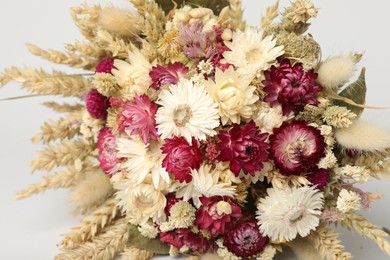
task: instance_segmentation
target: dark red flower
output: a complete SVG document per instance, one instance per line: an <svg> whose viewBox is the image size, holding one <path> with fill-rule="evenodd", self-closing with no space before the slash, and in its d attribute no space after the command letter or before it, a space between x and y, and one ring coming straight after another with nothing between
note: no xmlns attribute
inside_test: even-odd
<svg viewBox="0 0 390 260"><path fill-rule="evenodd" d="M167 217L171 216L170 215L170 212L171 208L178 202L183 200L180 198L176 198L176 197L174 193L170 193L166 195L166 201L167 201L166 205L164 209L164 211Z"/></svg>
<svg viewBox="0 0 390 260"><path fill-rule="evenodd" d="M189 182L192 180L192 176L190 172L191 169L199 169L203 157L200 149L199 149L197 140L193 136L192 140L192 144L189 144L184 137L178 137L174 136L176 137L165 139L165 143L161 148L163 152L166 156L163 160L162 165L167 171L175 176L175 180L182 182Z"/></svg>
<svg viewBox="0 0 390 260"><path fill-rule="evenodd" d="M86 102L86 108L90 115L95 118L105 118L107 115L107 110L109 106L109 99L101 94L95 89L90 90L87 95L85 100Z"/></svg>
<svg viewBox="0 0 390 260"><path fill-rule="evenodd" d="M202 230L209 230L212 236L219 234L224 234L225 232L226 225L232 222L234 218L240 218L244 215L241 212L241 208L232 200L227 198L214 196L210 198L204 197L200 198L202 205L196 212L196 219L194 223Z"/></svg>
<svg viewBox="0 0 390 260"><path fill-rule="evenodd" d="M139 96L135 94L134 102L128 103L124 106L124 110L122 113L125 119L123 123L127 131L129 131L130 135L135 135L140 134L145 144L147 144L149 139L156 140L158 139L158 136L156 126L155 115L157 111L157 105L150 101L149 97L146 95Z"/></svg>
<svg viewBox="0 0 390 260"><path fill-rule="evenodd" d="M100 164L100 166L106 174L111 174L115 173L113 171L115 167L119 164L119 160L117 157L116 142L115 137L112 132L109 128L102 128L99 133L97 143L97 147L99 152L98 156L98 160Z"/></svg>
<svg viewBox="0 0 390 260"><path fill-rule="evenodd" d="M178 83L180 79L181 78L188 73L189 69L183 64L179 62L174 62L176 63L169 63L163 66L159 65L153 67L149 74L153 82L153 83L150 87L157 90L161 89L163 86Z"/></svg>
<svg viewBox="0 0 390 260"><path fill-rule="evenodd" d="M112 58L107 58L109 59L105 59L101 61L100 61L95 70L96 73L111 73L111 71L114 66L114 59Z"/></svg>
<svg viewBox="0 0 390 260"><path fill-rule="evenodd" d="M255 171L260 171L263 167L263 162L268 161L268 153L269 145L265 141L268 137L268 133L260 133L260 132L253 121L243 126L236 124L233 127L229 132L221 130L218 136L220 140L217 146L220 151L220 153L217 159L221 161L230 161L230 169L237 177L242 169L245 173L254 176Z"/></svg>
<svg viewBox="0 0 390 260"><path fill-rule="evenodd" d="M269 242L269 238L260 233L259 227L254 219L253 219L237 224L233 229L226 233L224 240L224 244L230 252L240 257L250 257L262 252L265 247Z"/></svg>
<svg viewBox="0 0 390 260"><path fill-rule="evenodd" d="M283 114L287 115L293 112L298 112L302 110L304 106L308 104L313 105L318 105L319 103L315 97L316 93L321 92L322 87L314 84L318 74L311 71L304 71L302 64L296 64L293 67L288 59L284 59L280 63L279 67L272 66L270 70L265 72L265 79L262 83L265 85L264 90L267 94L264 98L264 102L269 102L272 107L278 104L282 105Z"/></svg>
<svg viewBox="0 0 390 260"><path fill-rule="evenodd" d="M308 176L308 180L315 186L319 189L323 189L326 185L328 181L330 173L329 172L327 169L319 168L315 168L312 173Z"/></svg>
<svg viewBox="0 0 390 260"><path fill-rule="evenodd" d="M292 175L299 175L310 170L310 168L314 167L324 155L326 144L324 138L316 127L308 126L304 121L294 121L290 123L284 122L280 128L274 129L274 134L270 136L270 143L271 147L270 154L275 164L280 170L282 174L287 176Z"/></svg>
<svg viewBox="0 0 390 260"><path fill-rule="evenodd" d="M193 252L198 252L202 254L206 253L212 246L212 243L201 235L195 233L188 229L178 229L168 232L160 232L160 241L169 245L179 248L186 246Z"/></svg>

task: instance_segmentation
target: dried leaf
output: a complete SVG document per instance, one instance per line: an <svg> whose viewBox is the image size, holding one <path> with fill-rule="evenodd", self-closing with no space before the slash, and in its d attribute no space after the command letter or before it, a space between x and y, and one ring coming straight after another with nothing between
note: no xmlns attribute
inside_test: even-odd
<svg viewBox="0 0 390 260"><path fill-rule="evenodd" d="M185 4L190 5L196 7L204 7L209 8L213 10L214 14L219 14L221 10L225 7L229 5L229 4L228 0L187 0L189 1L181 0L175 0L174 2L176 2L179 8ZM155 0L155 2L159 4L165 12L167 14L174 8L174 4L173 1L171 0Z"/></svg>
<svg viewBox="0 0 390 260"><path fill-rule="evenodd" d="M365 103L366 92L367 90L365 78L365 73L366 69L362 68L361 72L358 79L353 83L348 86L342 91L339 94L339 96L347 98L351 100L357 104L364 105ZM345 106L359 117L362 113L364 109L363 107L353 106L355 105L349 104L348 104L340 100L339 101L335 101L336 105Z"/></svg>
<svg viewBox="0 0 390 260"><path fill-rule="evenodd" d="M150 239L146 237L142 236L138 230L137 226L128 224L128 243L132 246L141 249L146 250L153 253L163 255L169 254L169 250L170 250L169 246L163 243L158 239Z"/></svg>

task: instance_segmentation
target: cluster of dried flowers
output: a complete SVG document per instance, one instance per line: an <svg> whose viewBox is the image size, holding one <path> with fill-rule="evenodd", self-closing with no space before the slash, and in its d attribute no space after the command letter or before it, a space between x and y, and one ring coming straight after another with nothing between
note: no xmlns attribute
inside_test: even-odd
<svg viewBox="0 0 390 260"><path fill-rule="evenodd" d="M72 104L44 103L48 107L66 115L57 121L47 121L34 139L48 145L32 163L32 171L61 169L16 195L19 199L53 188L70 188L76 212L91 213L81 223L65 236L57 259L112 259L117 252L127 259L149 259L155 254L181 254L196 255L213 254L221 259L271 259L281 249L280 244L292 245L294 250L300 250L299 244L312 248L320 259L351 259L351 254L344 251L336 233L328 225L336 223L352 228L376 242L386 253L390 254L388 234L356 213L360 209L367 210L379 196L357 189L354 185L379 176L390 177L390 133L379 127L362 122L359 117L364 107L365 92L364 69L356 82L345 86L353 75L361 58L359 54L332 57L322 61L320 47L306 31L309 26L308 20L317 15L317 10L309 0L297 0L282 12L280 21L274 21L278 14L278 3L268 8L260 29L244 24L240 0L206 2L202 8L161 1L131 0L138 12L116 8L84 5L73 9L72 14L76 24L88 41L66 45L66 52L46 51L29 44L31 52L51 61L95 72L89 75L65 75L59 72L47 73L40 70L10 68L0 76L2 86L11 80L23 81L23 86L36 93L79 97L82 103Z"/></svg>

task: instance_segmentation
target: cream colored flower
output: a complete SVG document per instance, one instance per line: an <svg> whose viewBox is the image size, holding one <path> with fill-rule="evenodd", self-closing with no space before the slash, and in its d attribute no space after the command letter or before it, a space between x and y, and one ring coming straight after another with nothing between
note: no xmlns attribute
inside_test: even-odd
<svg viewBox="0 0 390 260"><path fill-rule="evenodd" d="M182 197L186 201L192 198L195 206L198 208L202 205L199 198L203 196L207 197L218 196L222 196L233 197L235 193L235 188L230 186L230 185L219 181L220 172L216 171L218 170L211 171L211 165L202 164L198 170L191 170L193 178L191 182L180 187L176 194L177 197Z"/></svg>
<svg viewBox="0 0 390 260"><path fill-rule="evenodd" d="M149 61L138 49L134 48L133 51L129 52L129 63L125 62L126 61L116 59L114 62L114 66L115 68L111 71L115 78L116 78L117 82L122 89L120 91L121 97L125 99L132 99L135 94L140 95L147 93L147 91L152 82L149 73L152 67Z"/></svg>
<svg viewBox="0 0 390 260"><path fill-rule="evenodd" d="M263 234L268 236L275 241L290 241L295 238L298 234L303 237L309 235L310 231L315 229L319 225L319 221L323 204L324 194L313 187L306 186L298 188L291 188L287 186L284 190L273 188L267 190L268 196L259 200L258 206L257 217L259 222L260 230Z"/></svg>
<svg viewBox="0 0 390 260"><path fill-rule="evenodd" d="M125 179L115 183L114 187L117 191L115 195L116 203L132 224L137 225L141 224L145 224L150 218L155 222L161 221L165 219L164 209L166 205L166 199L164 194L158 190L155 189L153 185L145 183L137 184L130 179Z"/></svg>
<svg viewBox="0 0 390 260"><path fill-rule="evenodd" d="M199 70L202 73L200 74L205 74L207 75L212 73L214 69L214 68L213 64L209 61L203 61L203 60L199 62L198 66L197 66Z"/></svg>
<svg viewBox="0 0 390 260"><path fill-rule="evenodd" d="M336 166L337 166L337 159L333 152L331 150L327 150L325 157L322 158L318 164L317 163L318 168L330 169Z"/></svg>
<svg viewBox="0 0 390 260"><path fill-rule="evenodd" d="M214 100L219 106L219 112L221 119L223 125L234 123L238 124L242 121L240 119L247 120L251 119L255 108L255 102L260 98L255 93L256 87L250 85L250 79L244 77L237 71L230 67L224 72L217 68L215 75L215 81L209 79L206 83L206 88L208 92Z"/></svg>
<svg viewBox="0 0 390 260"><path fill-rule="evenodd" d="M282 111L281 106L270 107L267 103L262 103L262 105L260 106L258 111L254 118L254 122L255 122L257 127L263 132L273 133L273 129L281 126L283 122L287 120L288 118L289 117L283 115Z"/></svg>
<svg viewBox="0 0 390 260"><path fill-rule="evenodd" d="M294 23L301 23L299 22L306 23L310 18L314 18L318 15L317 14L318 11L310 1L311 0L296 0L292 5L287 11L286 14L288 19L292 21Z"/></svg>
<svg viewBox="0 0 390 260"><path fill-rule="evenodd" d="M152 223L146 222L148 223L141 224L138 228L138 230L142 236L152 239L156 238L159 232L158 228Z"/></svg>
<svg viewBox="0 0 390 260"><path fill-rule="evenodd" d="M85 110L82 115L82 122L80 126L80 131L84 138L94 140L92 141L97 142L97 138L99 134L100 130L104 126L104 122L103 120L94 118Z"/></svg>
<svg viewBox="0 0 390 260"><path fill-rule="evenodd" d="M261 253L256 256L256 260L270 260L274 259L275 254L276 256L276 251L275 247L271 245L267 245Z"/></svg>
<svg viewBox="0 0 390 260"><path fill-rule="evenodd" d="M223 55L225 61L235 65L238 69L238 73L248 75L251 79L256 76L259 76L259 73L266 70L271 67L272 64L276 63L276 58L280 56L284 53L283 46L276 46L276 40L272 39L272 36L263 37L263 32L253 27L247 26L244 32L238 30L232 33L232 41L225 41L225 45L230 48L230 51L225 51Z"/></svg>
<svg viewBox="0 0 390 260"><path fill-rule="evenodd" d="M340 212L345 213L352 210L356 210L360 208L361 197L356 192L345 190L347 189L342 189L337 199L337 208Z"/></svg>
<svg viewBox="0 0 390 260"><path fill-rule="evenodd" d="M195 214L196 210L191 204L186 201L181 201L176 203L172 206L170 210L170 214L168 222L161 223L160 226L160 230L164 232L167 232L175 229L182 228L191 228L194 224L194 222L196 218Z"/></svg>
<svg viewBox="0 0 390 260"><path fill-rule="evenodd" d="M190 25L196 22L201 22L204 26L203 32L212 32L213 29L212 26L217 25L217 18L211 9L202 7L197 8L193 8L187 5L181 8L176 10L172 19L172 21L169 21L166 27L168 31L174 29L179 29L180 24L184 23Z"/></svg>
<svg viewBox="0 0 390 260"><path fill-rule="evenodd" d="M352 120L356 118L358 116L354 113L353 113L345 107L335 106L329 106L324 112L322 117L324 122L328 125L337 128L345 128L352 124Z"/></svg>
<svg viewBox="0 0 390 260"><path fill-rule="evenodd" d="M205 140L207 136L214 136L216 133L215 128L219 126L219 118L217 105L206 91L203 86L197 85L187 80L181 80L177 85L173 85L168 89L161 90L157 104L161 105L156 114L156 119L158 132L161 136L162 139L170 138L174 136L183 136L190 144L192 141L192 136L199 140Z"/></svg>
<svg viewBox="0 0 390 260"><path fill-rule="evenodd" d="M366 167L356 166L347 165L339 169L340 170L342 175L346 176L353 179L358 182L363 183L364 183L368 181L370 176L370 172Z"/></svg>
<svg viewBox="0 0 390 260"><path fill-rule="evenodd" d="M150 178L155 188L161 190L165 190L170 183L170 176L162 166L162 161L165 157L160 149L162 145L157 141L152 141L145 145L141 138L137 136L130 137L124 138L122 137L117 139L118 157L125 158L125 161L121 164L122 169L126 169L128 172L127 177L132 179L135 184L140 184Z"/></svg>

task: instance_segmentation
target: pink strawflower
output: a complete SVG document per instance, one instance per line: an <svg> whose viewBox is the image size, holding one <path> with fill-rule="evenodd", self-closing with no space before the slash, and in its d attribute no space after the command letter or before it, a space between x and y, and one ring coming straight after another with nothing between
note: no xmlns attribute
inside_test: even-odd
<svg viewBox="0 0 390 260"><path fill-rule="evenodd" d="M340 212L337 210L329 209L325 209L322 214L321 217L321 219L329 222L335 223L339 221L340 219Z"/></svg>
<svg viewBox="0 0 390 260"><path fill-rule="evenodd" d="M87 93L85 101L86 101L86 108L90 115L95 118L105 118L107 115L107 110L109 106L109 102L108 98L99 93L96 89L93 89Z"/></svg>
<svg viewBox="0 0 390 260"><path fill-rule="evenodd" d="M219 234L224 234L225 232L226 225L230 224L233 220L244 216L241 212L241 209L233 200L218 196L214 196L209 198L205 197L200 198L202 205L196 212L196 219L194 223L196 225L203 230L209 230L212 236Z"/></svg>
<svg viewBox="0 0 390 260"><path fill-rule="evenodd" d="M227 232L224 238L224 244L230 252L240 257L244 257L245 258L254 256L262 252L269 241L269 238L261 233L255 219L250 219L250 220L242 222L238 224L231 230Z"/></svg>
<svg viewBox="0 0 390 260"><path fill-rule="evenodd" d="M183 200L180 198L176 198L175 194L174 193L170 193L166 195L166 205L164 209L164 211L167 217L171 216L170 215L170 212L171 208L178 202Z"/></svg>
<svg viewBox="0 0 390 260"><path fill-rule="evenodd" d="M105 59L101 61L100 61L95 70L96 73L111 73L111 71L114 66L114 59L112 58L107 58L109 59Z"/></svg>
<svg viewBox="0 0 390 260"><path fill-rule="evenodd" d="M319 168L315 168L312 173L308 176L308 180L315 186L319 189L323 189L326 185L328 181L330 173L329 172L327 169Z"/></svg>
<svg viewBox="0 0 390 260"><path fill-rule="evenodd" d="M160 90L163 87L167 85L173 84L173 85L179 82L180 78L184 77L188 72L190 70L183 63L179 62L174 62L176 63L169 63L163 66L159 65L152 67L152 69L149 74L151 78L153 83L150 87L156 90Z"/></svg>
<svg viewBox="0 0 390 260"><path fill-rule="evenodd" d="M270 146L271 144L270 154L275 164L282 174L287 176L292 175L300 175L301 173L308 172L311 168L315 166L324 155L326 144L324 138L318 129L308 125L302 121L294 121L290 123L284 122L280 128L275 128L273 135L270 136Z"/></svg>
<svg viewBox="0 0 390 260"><path fill-rule="evenodd" d="M115 137L112 132L109 128L105 127L100 130L98 137L97 143L97 147L99 152L98 157L98 159L100 166L106 174L113 174L118 166L120 161L117 157L116 142Z"/></svg>
<svg viewBox="0 0 390 260"><path fill-rule="evenodd" d="M218 156L218 160L223 161L230 161L230 169L237 177L242 169L244 173L254 176L256 171L260 171L263 167L263 162L268 162L268 153L269 145L265 142L268 138L268 134L260 132L253 121L242 126L235 124L229 132L221 130L218 136L220 140L217 146L220 151L220 155Z"/></svg>
<svg viewBox="0 0 390 260"><path fill-rule="evenodd" d="M304 71L302 64L296 64L293 67L288 59L284 59L280 63L279 67L272 66L270 70L265 72L265 79L262 83L265 85L264 90L267 94L264 98L264 102L269 102L272 107L279 104L282 106L283 114L287 115L293 112L298 112L302 110L304 106L308 104L313 105L318 105L319 101L315 97L316 93L321 92L322 87L314 84L318 74L311 71Z"/></svg>
<svg viewBox="0 0 390 260"><path fill-rule="evenodd" d="M226 51L230 51L230 48L228 47L224 44L224 40L222 39L222 35L225 29L214 26L213 27L215 34L215 38L212 42L212 45L215 51L215 54L211 60L215 68L220 68L223 72L231 66L233 66L232 64L225 62L227 63L220 63L223 58L223 53Z"/></svg>
<svg viewBox="0 0 390 260"><path fill-rule="evenodd" d="M162 165L167 171L175 176L175 180L182 182L189 182L192 180L191 169L199 169L203 157L197 141L193 136L192 140L192 144L189 144L184 137L176 137L165 139L165 143L161 148L164 154L167 154L163 160Z"/></svg>
<svg viewBox="0 0 390 260"><path fill-rule="evenodd" d="M150 101L149 97L146 95L139 96L135 95L133 102L125 104L123 113L121 114L125 117L124 122L125 130L128 131L130 135L135 135L140 134L145 144L147 144L149 138L153 140L157 140L158 136L156 127L155 114L157 110L157 105Z"/></svg>
<svg viewBox="0 0 390 260"><path fill-rule="evenodd" d="M203 254L210 250L213 246L211 241L200 235L195 233L188 229L178 229L168 232L162 232L158 235L160 235L160 241L162 242L180 249L181 247L186 246L190 249L191 252Z"/></svg>

